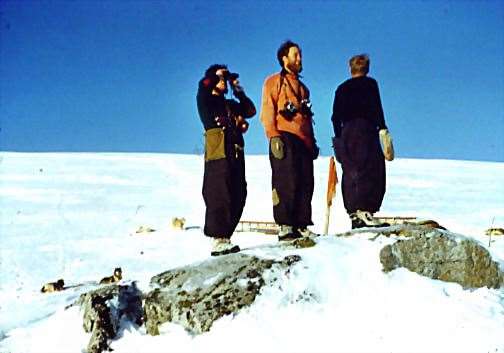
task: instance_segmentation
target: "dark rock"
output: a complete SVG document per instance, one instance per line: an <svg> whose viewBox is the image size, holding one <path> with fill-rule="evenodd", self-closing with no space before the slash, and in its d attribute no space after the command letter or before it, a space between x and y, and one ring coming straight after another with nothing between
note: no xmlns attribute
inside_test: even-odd
<svg viewBox="0 0 504 353"><path fill-rule="evenodd" d="M404 267L424 276L449 282L459 283L465 288L477 288L485 286L489 288L500 288L504 282L504 274L497 263L493 261L488 251L474 240L432 228L423 230L413 227L403 227L395 233L409 238L400 240L393 244L385 246L380 253L380 260L383 267L383 271L388 272L399 267Z"/></svg>
<svg viewBox="0 0 504 353"><path fill-rule="evenodd" d="M259 258L241 253L237 253L218 257L202 263L191 265L161 273L151 279L151 285L157 287L146 295L144 308L147 332L152 335L159 335L159 325L168 322L178 323L184 327L190 332L196 334L209 331L214 321L226 315L232 314L253 303L260 290L266 283L265 272L269 270L285 271L302 259L297 255L291 255L280 261Z"/></svg>
<svg viewBox="0 0 504 353"><path fill-rule="evenodd" d="M129 285L110 285L96 289L81 295L75 304L80 306L84 312L83 325L85 332L91 332L91 338L88 344L87 353L99 353L110 349L108 341L116 337L120 327L119 323L123 318L137 325L141 325L143 320L142 315L143 315L141 294L134 282Z"/></svg>

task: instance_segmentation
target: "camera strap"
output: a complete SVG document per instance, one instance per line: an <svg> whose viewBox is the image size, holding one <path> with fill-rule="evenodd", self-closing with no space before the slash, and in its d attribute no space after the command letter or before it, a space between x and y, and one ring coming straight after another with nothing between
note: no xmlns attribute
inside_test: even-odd
<svg viewBox="0 0 504 353"><path fill-rule="evenodd" d="M282 88L284 93L285 99L288 103L290 100L287 95L287 92L283 85L284 81L285 80L286 80L289 87L289 88L295 97L297 101L297 105L301 107L302 95L304 89L303 88L303 83L299 80L298 79L299 85L299 92L296 92L293 87L290 81L286 76L286 71L282 70L280 73L280 80L278 89L277 94L277 99L276 106L277 104L282 90ZM277 113L278 111L278 105L277 107Z"/></svg>
<svg viewBox="0 0 504 353"><path fill-rule="evenodd" d="M282 90L284 78L285 78L284 75L283 70L280 74L280 80L278 89L277 94L277 100L276 104L277 104L280 97L281 90Z"/></svg>
<svg viewBox="0 0 504 353"><path fill-rule="evenodd" d="M301 83L302 82L298 81L299 83L299 88L298 92L296 92L289 79L287 78L289 77L285 77L286 80L289 87L291 91L294 95L296 98L299 105L300 105L302 100Z"/></svg>

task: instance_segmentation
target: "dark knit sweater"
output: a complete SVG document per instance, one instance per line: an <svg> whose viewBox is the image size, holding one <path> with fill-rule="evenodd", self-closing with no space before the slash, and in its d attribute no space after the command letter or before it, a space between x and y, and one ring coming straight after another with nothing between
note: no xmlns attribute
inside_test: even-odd
<svg viewBox="0 0 504 353"><path fill-rule="evenodd" d="M346 122L359 118L368 120L374 124L377 129L385 129L386 127L379 91L378 85L375 79L366 76L362 76L349 79L338 86L335 95L333 106L333 112L332 119L335 137L340 137L342 128Z"/></svg>

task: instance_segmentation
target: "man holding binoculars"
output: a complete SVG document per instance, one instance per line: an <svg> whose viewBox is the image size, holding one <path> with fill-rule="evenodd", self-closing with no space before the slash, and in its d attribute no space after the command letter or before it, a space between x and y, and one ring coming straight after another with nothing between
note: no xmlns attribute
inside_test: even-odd
<svg viewBox="0 0 504 353"><path fill-rule="evenodd" d="M216 256L239 251L239 246L231 244L230 239L240 219L244 207L247 194L245 174L244 145L243 133L248 129L248 123L245 119L253 116L257 113L254 104L245 94L238 80L238 74L230 73L226 66L215 64L208 68L199 83L197 98L198 111L205 130L205 158L203 188L202 192L206 207L204 234L215 239L211 255ZM228 81L232 89L234 96L239 100L231 99L226 99L225 95L228 91Z"/></svg>
<svg viewBox="0 0 504 353"><path fill-rule="evenodd" d="M265 130L270 146L270 162L272 170L272 187L273 209L275 222L280 225L279 240L284 241L315 235L306 226L313 225L311 203L314 187L313 160L318 157L319 151L313 132L313 114L309 98L310 94L308 89L300 80L299 74L302 70L302 57L299 45L291 41L285 41L277 51L277 58L282 69L280 73L273 74L266 79L263 87L262 106L260 118Z"/></svg>

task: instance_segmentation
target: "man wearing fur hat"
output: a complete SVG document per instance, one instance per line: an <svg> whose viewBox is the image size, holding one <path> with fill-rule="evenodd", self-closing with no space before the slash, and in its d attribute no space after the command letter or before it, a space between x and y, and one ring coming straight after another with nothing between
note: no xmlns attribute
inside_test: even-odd
<svg viewBox="0 0 504 353"><path fill-rule="evenodd" d="M306 226L313 225L311 203L314 187L313 160L317 158L319 152L313 132L313 123L309 91L305 84L300 80L300 74L302 70L302 57L299 45L291 41L285 41L277 51L277 59L281 67L281 72L271 75L266 79L263 87L262 106L260 118L269 141L270 153L270 162L272 170L272 187L273 211L275 222L280 225L278 240L287 241L305 236L316 236Z"/></svg>
<svg viewBox="0 0 504 353"><path fill-rule="evenodd" d="M206 207L204 234L214 239L211 255L216 256L239 251L239 247L231 243L230 239L241 217L247 194L245 174L244 145L243 133L247 130L249 124L245 119L255 116L256 110L254 104L245 94L243 89L238 80L238 74L230 73L226 65L214 64L207 69L204 77L200 80L197 95L197 105L200 118L205 130L205 158L203 188L202 192ZM236 99L227 99L225 95L228 91L228 82Z"/></svg>

